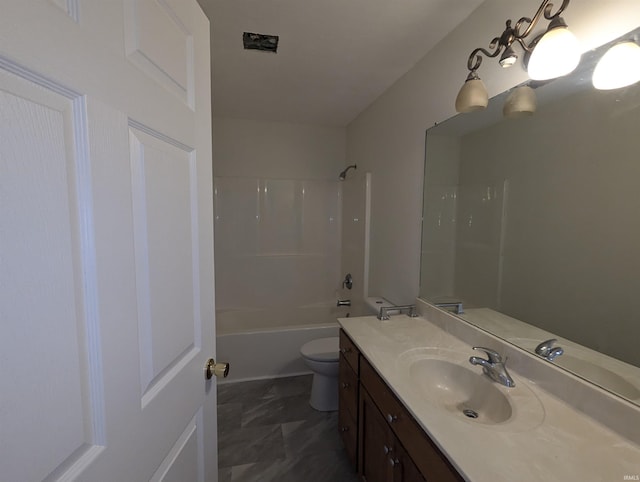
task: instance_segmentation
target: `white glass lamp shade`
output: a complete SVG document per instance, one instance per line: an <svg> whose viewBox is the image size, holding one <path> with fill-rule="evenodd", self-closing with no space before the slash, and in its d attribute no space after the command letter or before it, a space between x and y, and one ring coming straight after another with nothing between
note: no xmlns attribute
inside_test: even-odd
<svg viewBox="0 0 640 482"><path fill-rule="evenodd" d="M528 86L521 86L512 91L507 98L503 107L503 116L510 118L519 118L533 115L537 107L537 102L534 90Z"/></svg>
<svg viewBox="0 0 640 482"><path fill-rule="evenodd" d="M594 71L592 81L595 89L606 90L621 88L635 83L640 81L640 46L632 41L626 41L615 45L609 49L599 61Z"/></svg>
<svg viewBox="0 0 640 482"><path fill-rule="evenodd" d="M570 32L566 26L558 26L547 31L537 44L533 51L529 60L528 67L529 77L534 80L545 80L563 76L571 72L576 68L580 61L581 55L579 42L575 36Z"/></svg>
<svg viewBox="0 0 640 482"><path fill-rule="evenodd" d="M459 92L455 102L456 111L460 113L467 113L486 108L488 104L488 93L484 84L479 78L473 78L466 81Z"/></svg>

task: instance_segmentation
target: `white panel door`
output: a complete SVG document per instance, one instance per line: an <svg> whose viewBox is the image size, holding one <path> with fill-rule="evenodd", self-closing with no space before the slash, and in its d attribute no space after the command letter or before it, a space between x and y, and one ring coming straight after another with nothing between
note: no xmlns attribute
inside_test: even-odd
<svg viewBox="0 0 640 482"><path fill-rule="evenodd" d="M208 482L217 481L216 379L206 382L203 367L215 348L209 34L208 21L194 0L0 0L0 311L0 482L62 481L117 482L159 481Z"/></svg>

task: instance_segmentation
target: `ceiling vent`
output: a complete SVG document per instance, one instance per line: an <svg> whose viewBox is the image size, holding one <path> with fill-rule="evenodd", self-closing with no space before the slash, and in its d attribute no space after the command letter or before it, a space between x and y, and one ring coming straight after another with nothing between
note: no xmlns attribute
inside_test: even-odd
<svg viewBox="0 0 640 482"><path fill-rule="evenodd" d="M243 34L243 41L244 49L249 50L256 50L276 53L277 51L279 36L260 34L245 32Z"/></svg>

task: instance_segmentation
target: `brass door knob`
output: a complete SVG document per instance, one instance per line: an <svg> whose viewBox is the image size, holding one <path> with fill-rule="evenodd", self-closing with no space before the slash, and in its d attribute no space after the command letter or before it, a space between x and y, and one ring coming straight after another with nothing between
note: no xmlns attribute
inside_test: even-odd
<svg viewBox="0 0 640 482"><path fill-rule="evenodd" d="M207 360L205 367L205 376L206 380L210 380L214 375L219 378L221 377L224 378L228 376L230 365L229 363L216 363L214 359L211 358Z"/></svg>

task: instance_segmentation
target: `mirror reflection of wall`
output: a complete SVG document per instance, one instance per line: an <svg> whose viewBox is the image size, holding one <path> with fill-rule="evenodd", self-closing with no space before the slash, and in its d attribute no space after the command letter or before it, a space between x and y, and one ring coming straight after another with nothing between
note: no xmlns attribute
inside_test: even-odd
<svg viewBox="0 0 640 482"><path fill-rule="evenodd" d="M514 120L505 119L483 128L457 134L445 123L427 132L427 144L421 298L438 301L461 297L468 306L489 307L636 366L640 366L640 311L635 303L640 285L640 125L640 86L613 91L600 91L588 88L541 107L533 117Z"/></svg>

